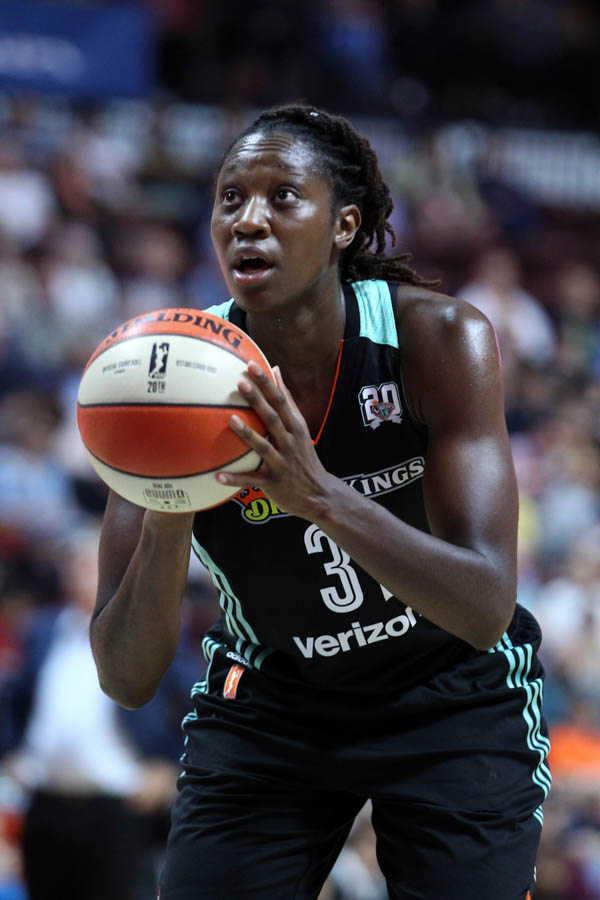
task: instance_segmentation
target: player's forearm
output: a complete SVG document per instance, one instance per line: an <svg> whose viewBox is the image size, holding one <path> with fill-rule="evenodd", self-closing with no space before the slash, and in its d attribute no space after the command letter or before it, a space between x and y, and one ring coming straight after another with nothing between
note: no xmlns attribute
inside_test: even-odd
<svg viewBox="0 0 600 900"><path fill-rule="evenodd" d="M176 652L180 630L180 607L185 588L189 563L192 516L152 514L147 511L137 547L118 589L93 619L90 631L91 643L102 689L117 702L126 707L138 707L150 700Z"/></svg>
<svg viewBox="0 0 600 900"><path fill-rule="evenodd" d="M486 649L494 645L503 634L513 614L516 594L516 577L513 566L496 562L475 550L458 546L421 531L400 520L374 501L366 499L338 479L330 479L323 497L319 499L317 513L310 519L348 553L352 559L394 595L435 624L480 649Z"/></svg>

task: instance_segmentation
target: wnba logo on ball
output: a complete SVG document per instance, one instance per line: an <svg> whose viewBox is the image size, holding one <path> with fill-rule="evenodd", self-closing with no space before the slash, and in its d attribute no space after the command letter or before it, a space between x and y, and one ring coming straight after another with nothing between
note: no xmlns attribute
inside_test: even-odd
<svg viewBox="0 0 600 900"><path fill-rule="evenodd" d="M236 388L251 359L274 381L274 376L260 348L234 325L213 314L185 308L155 311L120 325L95 349L82 374L77 401L77 422L92 464L103 480L120 495L142 507L171 512L206 509L226 502L240 488L221 485L214 475L236 464L241 472L259 467L262 458L229 427L232 407L243 421L264 436L267 428Z"/></svg>
<svg viewBox="0 0 600 900"><path fill-rule="evenodd" d="M169 342L155 342L152 347L149 369L149 377L152 379L164 379L166 375L167 364L169 351Z"/></svg>

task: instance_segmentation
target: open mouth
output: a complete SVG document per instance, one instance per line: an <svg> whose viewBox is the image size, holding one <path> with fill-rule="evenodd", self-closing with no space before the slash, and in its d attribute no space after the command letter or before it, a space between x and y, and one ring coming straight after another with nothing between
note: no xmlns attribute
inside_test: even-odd
<svg viewBox="0 0 600 900"><path fill-rule="evenodd" d="M242 260L235 265L235 270L244 274L254 274L262 272L272 268L272 265L265 260L259 257L249 257Z"/></svg>

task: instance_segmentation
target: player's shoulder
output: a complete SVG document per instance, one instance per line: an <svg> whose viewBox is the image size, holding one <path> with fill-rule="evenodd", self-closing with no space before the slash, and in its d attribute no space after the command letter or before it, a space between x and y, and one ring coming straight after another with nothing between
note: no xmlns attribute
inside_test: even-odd
<svg viewBox="0 0 600 900"><path fill-rule="evenodd" d="M394 310L400 347L409 350L417 346L422 350L442 342L447 348L449 344L459 343L467 337L476 341L476 343L495 341L493 329L489 319L478 309L464 300L450 296L429 288L408 284L398 284L394 290Z"/></svg>
<svg viewBox="0 0 600 900"><path fill-rule="evenodd" d="M396 326L405 387L411 409L415 410L419 419L430 427L443 422L445 427L458 428L476 411L479 416L482 410L495 409L501 416L501 370L498 346L493 328L486 316L467 302L423 287L402 284L396 292L395 303Z"/></svg>

